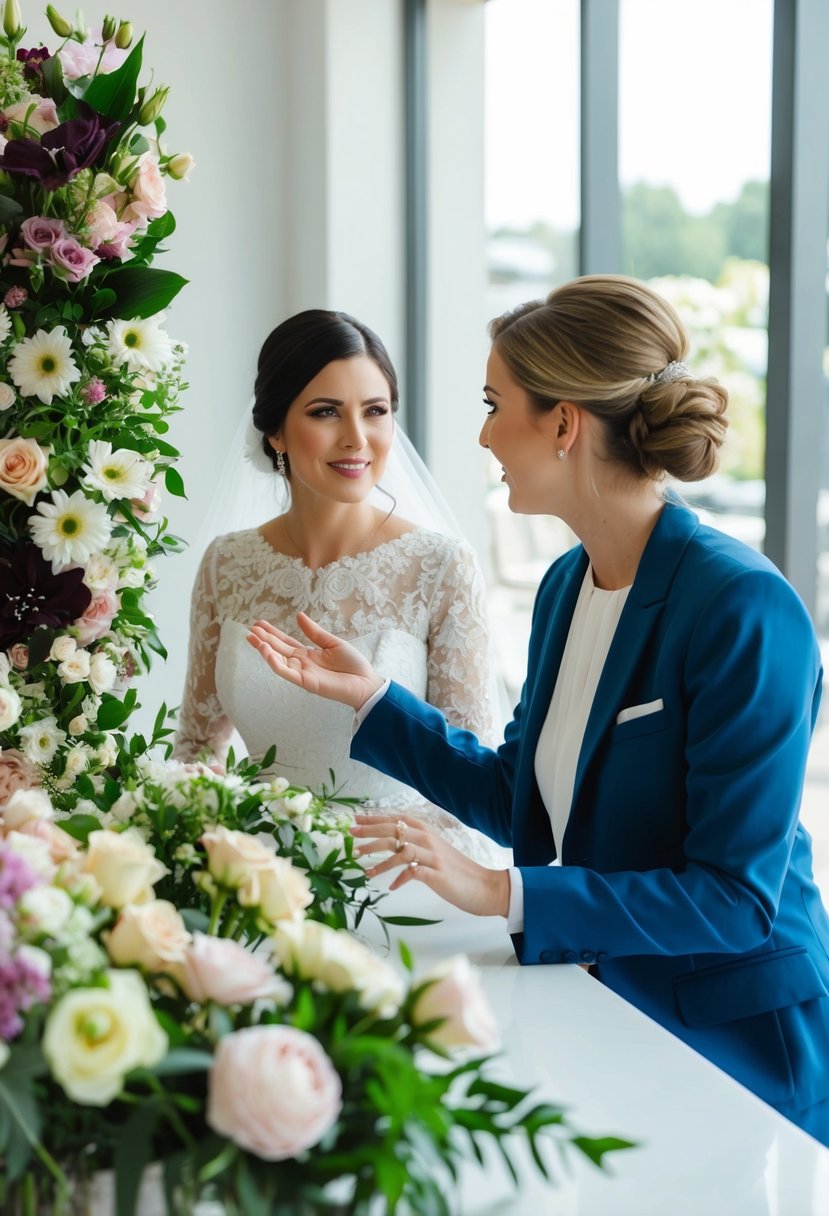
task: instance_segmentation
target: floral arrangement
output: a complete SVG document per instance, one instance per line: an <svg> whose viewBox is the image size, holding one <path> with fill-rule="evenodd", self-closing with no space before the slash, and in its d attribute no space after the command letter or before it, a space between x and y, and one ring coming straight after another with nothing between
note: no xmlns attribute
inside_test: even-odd
<svg viewBox="0 0 829 1216"><path fill-rule="evenodd" d="M415 979L407 949L398 970L347 932L305 917L314 900L308 875L246 834L220 825L203 833L195 887L209 898L208 922L158 895L167 869L136 827L95 829L82 844L63 830L44 790L18 790L4 807L0 839L0 1153L4 1160L0 1201L5 1212L81 1211L100 1169L113 1169L116 1193L105 1210L133 1216L145 1165L160 1158L168 1213L190 1213L202 1199L216 1199L234 1211L302 1214L333 1209L366 1214L381 1195L387 1212L448 1213L452 1179L462 1158L494 1143L514 1173L511 1146L517 1138L526 1140L541 1171L548 1173L544 1142L580 1151L597 1163L623 1140L584 1138L571 1127L562 1110L488 1077L488 1056L497 1044L496 1024L475 974L464 957L453 958Z"/></svg>
<svg viewBox="0 0 829 1216"><path fill-rule="evenodd" d="M164 310L185 282L178 274L150 266L154 256L176 225L166 199L166 180L186 178L193 158L164 151L162 112L168 89L140 86L143 39L134 45L130 24L107 19L101 32L75 28L50 5L46 11L60 45L26 49L17 0L6 0L0 49L0 580L0 786L22 771L70 806L77 775L103 773L116 762L115 736L137 704L128 679L149 666L150 652L165 653L142 601L155 580L154 559L180 546L159 514L160 490L183 495L176 450L163 438L183 387L183 346L165 334Z"/></svg>

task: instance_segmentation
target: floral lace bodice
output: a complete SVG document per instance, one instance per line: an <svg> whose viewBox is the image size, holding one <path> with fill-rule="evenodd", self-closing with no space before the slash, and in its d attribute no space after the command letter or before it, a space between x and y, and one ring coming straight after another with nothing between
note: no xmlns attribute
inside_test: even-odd
<svg viewBox="0 0 829 1216"><path fill-rule="evenodd" d="M302 608L323 627L357 645L380 674L391 677L442 710L450 722L474 731L483 741L494 742L496 733L491 687L485 590L475 555L465 543L419 528L374 549L312 571L299 559L277 553L257 529L234 533L213 540L200 564L192 595L188 670L175 747L176 757L189 760L205 754L222 763L235 728L253 758L276 746L274 771L301 785L365 799L379 808L393 807L426 816L461 849L488 864L506 864L504 851L424 800L416 791L349 757L354 715L347 707L314 696L276 677L244 639L249 625L260 617L297 637L296 612Z"/></svg>

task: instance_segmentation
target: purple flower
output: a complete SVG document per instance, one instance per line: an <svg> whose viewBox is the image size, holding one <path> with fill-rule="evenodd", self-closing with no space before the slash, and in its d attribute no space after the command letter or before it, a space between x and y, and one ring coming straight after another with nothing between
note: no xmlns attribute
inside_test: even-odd
<svg viewBox="0 0 829 1216"><path fill-rule="evenodd" d="M18 1036L24 1027L20 1014L28 1010L33 1004L46 1002L51 994L51 979L27 957L24 948L11 957L0 960L0 1039L8 1041Z"/></svg>
<svg viewBox="0 0 829 1216"><path fill-rule="evenodd" d="M78 116L44 133L39 142L28 138L9 140L0 159L0 167L11 173L35 178L46 191L53 191L63 185L83 169L94 165L101 157L109 140L121 126L119 122L107 118L99 114L83 101L78 101Z"/></svg>
<svg viewBox="0 0 829 1216"><path fill-rule="evenodd" d="M92 593L82 582L84 570L79 567L53 574L51 564L44 559L39 548L33 544L23 543L10 550L0 549L0 581L4 592L0 605L0 650L7 649L19 641L24 641L39 625L59 629L82 616L92 599Z"/></svg>
<svg viewBox="0 0 829 1216"><path fill-rule="evenodd" d="M0 909L11 910L24 893L33 887L40 885L41 878L23 856L10 847L0 845Z"/></svg>
<svg viewBox="0 0 829 1216"><path fill-rule="evenodd" d="M52 56L46 47L40 47L27 50L20 48L17 52L17 59L24 64L23 74L31 92L43 94L43 64Z"/></svg>

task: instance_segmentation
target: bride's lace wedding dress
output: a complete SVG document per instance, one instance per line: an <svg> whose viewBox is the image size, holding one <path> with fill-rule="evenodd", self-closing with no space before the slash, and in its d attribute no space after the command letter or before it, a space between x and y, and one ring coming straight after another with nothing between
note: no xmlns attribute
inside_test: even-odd
<svg viewBox="0 0 829 1216"><path fill-rule="evenodd" d="M369 801L369 808L390 809L423 817L465 853L493 867L510 863L508 853L401 783L348 757L355 716L351 708L316 697L275 676L245 639L250 624L259 617L298 637L296 614L301 608L327 630L356 645L381 675L390 677L441 709L451 723L469 729L485 742L498 742L489 669L484 582L472 550L463 542L418 527L369 551L311 570L300 559L277 553L257 529L217 537L208 547L198 572L192 596L188 671L174 754L182 760L205 756L222 763L235 728L253 758L276 746L273 771L300 785Z"/></svg>

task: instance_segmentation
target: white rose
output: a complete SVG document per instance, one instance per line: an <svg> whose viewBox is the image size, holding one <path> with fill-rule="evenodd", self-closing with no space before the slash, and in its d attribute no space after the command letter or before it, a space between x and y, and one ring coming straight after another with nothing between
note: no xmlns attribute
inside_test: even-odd
<svg viewBox="0 0 829 1216"><path fill-rule="evenodd" d="M112 961L119 966L138 966L152 972L169 971L173 964L182 963L191 937L175 905L163 900L154 900L148 903L136 906L130 905L123 908L113 928L104 938L106 947Z"/></svg>
<svg viewBox="0 0 829 1216"><path fill-rule="evenodd" d="M74 737L82 735L88 730L88 721L84 715L80 714L73 718L69 723L67 729L69 734Z"/></svg>
<svg viewBox="0 0 829 1216"><path fill-rule="evenodd" d="M70 1099L83 1105L106 1106L118 1095L127 1073L138 1067L152 1067L166 1055L168 1040L153 1014L146 986L138 973L133 971L108 971L108 988L78 988L70 990L58 1001L47 1019L42 1045L52 1073Z"/></svg>
<svg viewBox="0 0 829 1216"><path fill-rule="evenodd" d="M238 901L241 906L257 908L263 921L268 925L274 925L283 920L300 916L313 899L308 875L296 867L286 858L271 855L269 864L253 870L248 879L238 890Z"/></svg>
<svg viewBox="0 0 829 1216"><path fill-rule="evenodd" d="M98 651L91 657L89 672L89 682L95 693L100 694L110 691L114 685L117 673L115 665L102 651Z"/></svg>
<svg viewBox="0 0 829 1216"><path fill-rule="evenodd" d="M333 992L357 991L363 1007L383 1017L392 1016L401 1005L406 990L400 975L345 930L335 930L317 922L296 920L280 922L272 939L277 956L285 973L316 981Z"/></svg>
<svg viewBox="0 0 829 1216"><path fill-rule="evenodd" d="M147 902L154 897L152 888L168 871L136 829L130 828L122 832L104 830L94 831L89 835L84 867L95 879L101 889L101 901L110 907L121 908L127 905Z"/></svg>
<svg viewBox="0 0 829 1216"><path fill-rule="evenodd" d="M332 852L344 854L344 837L341 832L334 830L329 832L315 831L310 831L310 838L314 845L321 860L325 860Z"/></svg>
<svg viewBox="0 0 829 1216"><path fill-rule="evenodd" d="M74 655L77 648L77 643L74 637L67 635L60 635L54 639L50 651L49 657L56 662L61 663L69 659Z"/></svg>
<svg viewBox="0 0 829 1216"><path fill-rule="evenodd" d="M120 822L126 822L131 819L138 805L138 803L134 795L128 791L124 791L115 802L110 809L111 813L116 820Z"/></svg>
<svg viewBox="0 0 829 1216"><path fill-rule="evenodd" d="M121 572L118 581L118 588L142 588L146 580L146 569L130 566Z"/></svg>
<svg viewBox="0 0 829 1216"><path fill-rule="evenodd" d="M18 905L23 915L27 932L33 936L41 934L52 936L57 935L71 917L74 907L73 901L65 891L58 887L49 885L29 889L22 897Z"/></svg>
<svg viewBox="0 0 829 1216"><path fill-rule="evenodd" d="M284 799L282 805L287 812L292 815L303 815L309 808L313 799L312 792L306 791Z"/></svg>
<svg viewBox="0 0 829 1216"><path fill-rule="evenodd" d="M35 788L29 789L19 789L15 792L2 809L2 819L7 830L17 830L31 820L51 820L54 816L53 808L48 797L42 790Z"/></svg>
<svg viewBox="0 0 829 1216"><path fill-rule="evenodd" d="M12 688L0 685L0 731L8 730L18 721L21 710L21 703L17 692Z"/></svg>
<svg viewBox="0 0 829 1216"><path fill-rule="evenodd" d="M219 826L203 834L200 841L207 852L207 868L211 876L223 887L237 889L247 884L255 871L268 868L275 854L251 835Z"/></svg>
<svg viewBox="0 0 829 1216"><path fill-rule="evenodd" d="M104 768L109 768L115 765L117 759L118 753L117 745L114 738L111 733L106 733L103 740L98 746L95 753L98 763Z"/></svg>
<svg viewBox="0 0 829 1216"><path fill-rule="evenodd" d="M64 773L67 775L75 777L86 770L89 764L89 752L82 746L77 746L69 749L66 754Z"/></svg>
<svg viewBox="0 0 829 1216"><path fill-rule="evenodd" d="M4 382L0 382L0 411L10 408L16 402L16 398L13 388Z"/></svg>
<svg viewBox="0 0 829 1216"><path fill-rule="evenodd" d="M478 975L464 954L441 961L419 980L418 985L425 983L429 984L415 1002L412 1013L413 1025L418 1026L437 1019L444 1019L441 1025L429 1033L429 1041L445 1048L464 1046L486 1051L496 1050L499 1042L498 1026Z"/></svg>

